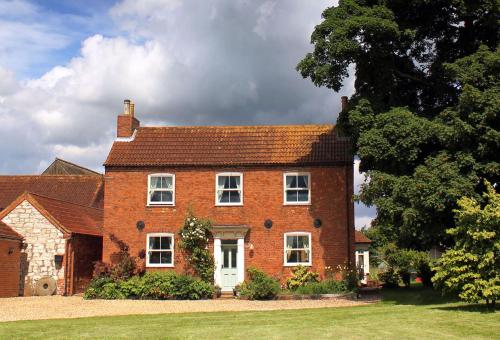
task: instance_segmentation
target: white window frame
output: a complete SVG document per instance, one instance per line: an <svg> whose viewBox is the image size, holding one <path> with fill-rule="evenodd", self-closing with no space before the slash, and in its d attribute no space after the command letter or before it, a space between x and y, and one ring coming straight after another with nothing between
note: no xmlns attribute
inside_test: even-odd
<svg viewBox="0 0 500 340"><path fill-rule="evenodd" d="M283 265L286 267L295 267L300 265L305 266L312 266L312 237L310 232L287 232L289 233L284 233L284 245L283 254L284 258ZM309 240L309 260L310 261L306 262L288 263L287 260L287 236L307 236Z"/></svg>
<svg viewBox="0 0 500 340"><path fill-rule="evenodd" d="M146 244L146 267L150 268L169 267L174 267L175 253L175 238L173 233L149 233L145 236L147 237ZM150 237L170 237L171 239L171 243L172 263L170 264L152 264L149 262L150 258L149 252L150 252L149 246L150 244ZM156 250L159 252L162 250Z"/></svg>
<svg viewBox="0 0 500 340"><path fill-rule="evenodd" d="M243 206L244 186L243 177L243 173L239 172L221 172L223 173L218 173L216 174L215 183L215 205L218 206ZM218 187L219 177L221 176L239 176L240 178L241 189L240 198L240 202L238 203L231 203L233 202L227 203L222 203L218 201ZM226 189L224 190L231 191L237 191L237 189Z"/></svg>
<svg viewBox="0 0 500 340"><path fill-rule="evenodd" d="M285 172L283 175L283 199L284 205L310 205L311 203L312 190L311 189L311 173L309 172ZM286 177L289 176L307 176L308 180L308 201L300 202L288 202L287 200L287 196ZM289 189L292 190L301 190L299 189Z"/></svg>
<svg viewBox="0 0 500 340"><path fill-rule="evenodd" d="M155 173L153 174L149 174L148 176L147 193L147 205L150 206L175 206L175 191L176 189L175 174L169 173ZM171 191L172 193L172 202L151 202L151 177L171 177L172 179L172 190L166 189L161 189L155 191Z"/></svg>

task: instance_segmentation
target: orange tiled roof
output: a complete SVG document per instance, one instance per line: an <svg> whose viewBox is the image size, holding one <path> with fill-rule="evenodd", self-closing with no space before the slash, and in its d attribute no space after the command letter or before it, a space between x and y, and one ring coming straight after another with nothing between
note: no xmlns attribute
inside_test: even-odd
<svg viewBox="0 0 500 340"><path fill-rule="evenodd" d="M0 238L4 238L20 240L22 239L22 236L20 235L12 229L7 225L1 221L0 222Z"/></svg>
<svg viewBox="0 0 500 340"><path fill-rule="evenodd" d="M31 193L29 193L43 209L47 212L66 230L72 233L89 235L102 236L103 210L101 209L80 205Z"/></svg>
<svg viewBox="0 0 500 340"><path fill-rule="evenodd" d="M355 232L355 243L372 243L372 241L361 232L357 230Z"/></svg>
<svg viewBox="0 0 500 340"><path fill-rule="evenodd" d="M348 163L353 161L350 141L345 138L340 138L335 134L335 125L292 125L288 126L203 126L181 127L140 127L136 132L135 138L131 141L115 141L104 165L109 166L138 166L161 165L171 166L220 165L302 165Z"/></svg>
<svg viewBox="0 0 500 340"><path fill-rule="evenodd" d="M24 192L29 192L78 204L90 206L96 206L100 205L99 197L102 193L103 177L93 175L89 176L77 175L46 175L40 176L37 175L33 176L0 176L0 211L6 207Z"/></svg>

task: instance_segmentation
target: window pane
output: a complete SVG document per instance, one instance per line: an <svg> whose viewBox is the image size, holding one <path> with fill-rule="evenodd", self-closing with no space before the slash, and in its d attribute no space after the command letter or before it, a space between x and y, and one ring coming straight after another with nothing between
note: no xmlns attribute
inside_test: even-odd
<svg viewBox="0 0 500 340"><path fill-rule="evenodd" d="M152 251L150 251L149 254L149 263L152 264L160 264L160 252Z"/></svg>
<svg viewBox="0 0 500 340"><path fill-rule="evenodd" d="M308 188L308 176L306 175L300 175L302 176L298 176L298 187L303 188Z"/></svg>
<svg viewBox="0 0 500 340"><path fill-rule="evenodd" d="M161 252L161 264L172 264L172 252L168 251L163 251L165 252Z"/></svg>
<svg viewBox="0 0 500 340"><path fill-rule="evenodd" d="M286 188L296 188L297 186L297 178L296 176L288 175L286 177Z"/></svg>
<svg viewBox="0 0 500 340"><path fill-rule="evenodd" d="M161 237L161 248L162 250L171 249L171 237Z"/></svg>
<svg viewBox="0 0 500 340"><path fill-rule="evenodd" d="M297 248L307 248L309 247L308 236L304 236L306 235L302 236L297 236Z"/></svg>
<svg viewBox="0 0 500 340"><path fill-rule="evenodd" d="M237 249L235 248L233 248L231 254L231 268L236 268L237 266Z"/></svg>
<svg viewBox="0 0 500 340"><path fill-rule="evenodd" d="M152 202L161 202L161 191L154 191L151 193L150 200Z"/></svg>
<svg viewBox="0 0 500 340"><path fill-rule="evenodd" d="M149 240L149 249L160 249L160 237L150 237Z"/></svg>
<svg viewBox="0 0 500 340"><path fill-rule="evenodd" d="M223 264L224 268L229 268L229 251L228 249L224 249L223 252Z"/></svg>
<svg viewBox="0 0 500 340"><path fill-rule="evenodd" d="M229 188L229 177L227 176L219 176L218 179L218 187L221 189L225 189Z"/></svg>
<svg viewBox="0 0 500 340"><path fill-rule="evenodd" d="M229 203L230 197L229 191L220 191L219 194L219 202L222 203Z"/></svg>
<svg viewBox="0 0 500 340"><path fill-rule="evenodd" d="M161 188L161 184L160 177L156 176L151 176L150 179L150 188L153 189Z"/></svg>
<svg viewBox="0 0 500 340"><path fill-rule="evenodd" d="M307 190L301 190L297 191L297 201L300 202L308 202L309 200L309 191Z"/></svg>
<svg viewBox="0 0 500 340"><path fill-rule="evenodd" d="M230 201L232 203L239 203L241 202L240 193L239 191L231 191L230 193L229 191Z"/></svg>
<svg viewBox="0 0 500 340"><path fill-rule="evenodd" d="M296 251L297 255L297 258L298 262L302 262L304 263L309 262L308 251L302 250L298 250Z"/></svg>
<svg viewBox="0 0 500 340"><path fill-rule="evenodd" d="M163 191L161 194L161 202L173 202L173 193L170 191Z"/></svg>
<svg viewBox="0 0 500 340"><path fill-rule="evenodd" d="M289 251L287 251L287 263L295 263L299 262L298 259L297 255L297 251L291 250Z"/></svg>
<svg viewBox="0 0 500 340"><path fill-rule="evenodd" d="M297 248L297 236L287 236L287 242L286 244L287 248Z"/></svg>
<svg viewBox="0 0 500 340"><path fill-rule="evenodd" d="M165 189L172 189L173 185L173 178L170 176L163 176L165 177L161 177L161 183L162 183L161 187Z"/></svg>
<svg viewBox="0 0 500 340"><path fill-rule="evenodd" d="M230 176L229 179L230 179L229 183L230 182L229 188L236 189L237 187L237 180L239 180L239 177L234 176Z"/></svg>
<svg viewBox="0 0 500 340"><path fill-rule="evenodd" d="M287 190L286 195L286 201L289 202L297 202L298 198L298 192L295 190Z"/></svg>

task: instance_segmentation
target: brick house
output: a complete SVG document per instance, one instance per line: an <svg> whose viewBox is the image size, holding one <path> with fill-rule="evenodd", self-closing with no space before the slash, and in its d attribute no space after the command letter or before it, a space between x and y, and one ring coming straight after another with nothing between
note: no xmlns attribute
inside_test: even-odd
<svg viewBox="0 0 500 340"><path fill-rule="evenodd" d="M283 279L288 276L292 267L302 264L324 276L326 267L354 262L353 157L349 140L338 136L334 125L239 126L142 127L134 115L134 105L125 100L125 111L117 117L117 137L105 162L105 180L103 261L109 262L117 248L110 238L110 234L128 244L132 255L145 254L146 270L185 270L185 263L178 245L178 232L190 208L200 217L209 218L213 224L211 247L216 262L215 283L227 292L244 279L246 268L256 267Z"/></svg>
<svg viewBox="0 0 500 340"><path fill-rule="evenodd" d="M100 260L102 252L103 188L103 175L36 175L34 176L0 176L0 222L22 238L23 245L19 253L17 283L9 281L9 290L17 290L17 295L44 295L54 293L68 295L81 292L86 284L90 281L94 262Z"/></svg>

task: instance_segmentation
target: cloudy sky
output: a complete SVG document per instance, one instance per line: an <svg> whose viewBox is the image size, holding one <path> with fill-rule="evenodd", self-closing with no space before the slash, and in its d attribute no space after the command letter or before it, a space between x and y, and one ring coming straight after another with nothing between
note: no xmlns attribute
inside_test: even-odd
<svg viewBox="0 0 500 340"><path fill-rule="evenodd" d="M335 122L340 108L340 96L352 94L353 78L347 79L341 93L314 86L295 71L295 65L312 47L309 42L314 26L320 22L322 10L337 3L331 0L141 0L112 1L108 0L65 1L51 0L0 0L0 151L2 155L0 174L39 173L57 156L100 171L115 134L116 115L122 110L123 99L130 98L136 103L136 114L143 125L278 124ZM374 213L372 209L356 206L356 224L358 228L369 224ZM356 172L357 185L364 179Z"/></svg>

